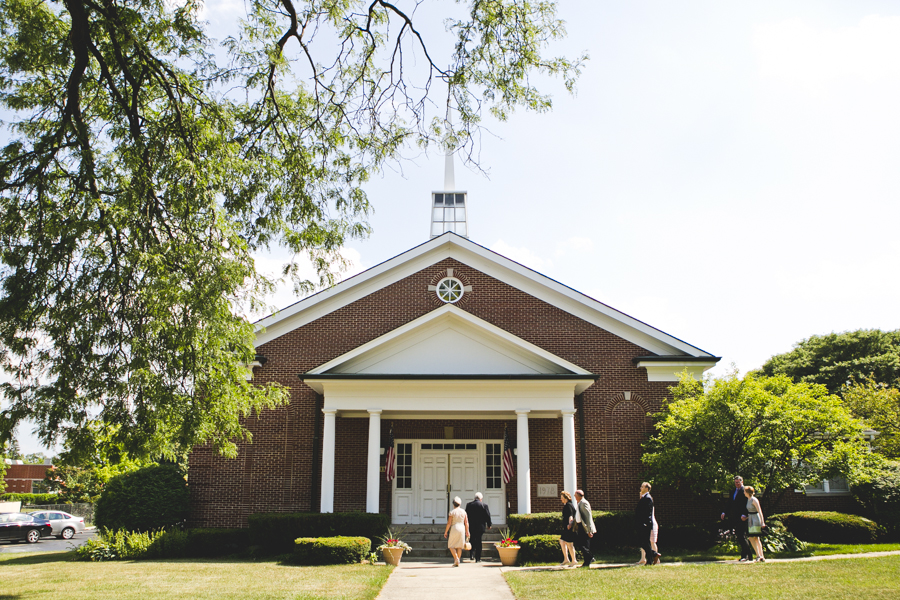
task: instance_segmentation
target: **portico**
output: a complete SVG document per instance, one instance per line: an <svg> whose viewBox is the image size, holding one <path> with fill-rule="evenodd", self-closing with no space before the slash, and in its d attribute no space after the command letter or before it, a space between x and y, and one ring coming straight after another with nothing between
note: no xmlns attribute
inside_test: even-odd
<svg viewBox="0 0 900 600"><path fill-rule="evenodd" d="M381 420L416 420L435 419L516 421L516 471L518 512L531 513L531 494L529 420L536 419L559 420L563 445L559 450L562 457L564 486L576 489L575 398L596 381L597 376L451 305L446 305L341 357L301 375L302 381L324 397L324 416L320 511L334 511L336 417L369 419L366 464L366 511L379 512L379 496L383 479L380 469L382 447ZM434 445L434 441L410 440L418 445L409 483L413 488L410 518L423 518L425 489L420 462L421 444ZM473 458L479 472L474 472L476 491L489 489L485 445L503 440L479 440L474 445L481 454ZM448 470L448 494L455 488Z"/></svg>

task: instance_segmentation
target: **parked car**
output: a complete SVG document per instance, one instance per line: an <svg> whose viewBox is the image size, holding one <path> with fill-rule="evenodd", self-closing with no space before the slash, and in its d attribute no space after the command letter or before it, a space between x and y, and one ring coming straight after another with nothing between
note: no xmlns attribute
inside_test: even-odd
<svg viewBox="0 0 900 600"><path fill-rule="evenodd" d="M34 518L39 519L49 520L52 530L52 534L59 539L69 540L77 533L83 532L85 528L84 518L75 516L62 511L39 511L30 513Z"/></svg>
<svg viewBox="0 0 900 600"><path fill-rule="evenodd" d="M29 543L36 543L41 537L51 535L52 529L49 520L34 518L32 515L23 513L0 513L0 539L15 542L24 540Z"/></svg>

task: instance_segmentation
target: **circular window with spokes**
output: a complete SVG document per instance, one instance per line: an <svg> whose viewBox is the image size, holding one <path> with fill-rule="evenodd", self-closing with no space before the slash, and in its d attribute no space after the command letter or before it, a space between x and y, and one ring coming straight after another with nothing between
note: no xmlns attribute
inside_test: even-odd
<svg viewBox="0 0 900 600"><path fill-rule="evenodd" d="M442 302L449 303L455 303L460 300L464 292L464 287L461 281L452 277L447 277L438 282L436 289L437 296Z"/></svg>

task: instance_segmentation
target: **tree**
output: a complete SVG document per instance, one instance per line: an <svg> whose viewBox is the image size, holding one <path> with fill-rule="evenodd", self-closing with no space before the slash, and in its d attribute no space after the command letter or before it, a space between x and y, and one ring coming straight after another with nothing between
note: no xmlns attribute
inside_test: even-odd
<svg viewBox="0 0 900 600"><path fill-rule="evenodd" d="M0 368L13 375L1 388L8 405L0 413L0 440L24 419L34 419L44 443L73 438L90 422L115 428L115 440L135 456L163 455L179 460L195 444L207 442L232 457L238 440L250 438L241 418L289 400L278 385L253 386L245 378L245 366L254 360L254 328L243 312L260 309L274 282L256 271L252 253L279 245L310 258L319 274L315 281L301 280L296 263L285 264L284 273L301 293L332 282L345 240L367 235L370 206L362 187L367 178L410 145L455 147L470 160L484 111L504 120L517 107L544 112L552 102L530 82L534 74L561 76L570 92L585 57L572 60L542 56L547 43L565 34L554 3L513 0L466 0L466 14L446 21L453 49L429 46L419 29L421 1L394 4L380 0L247 0L248 18L217 50L198 16L201 0L1 0L0 5L0 103L14 114L10 137L0 154Z"/></svg>
<svg viewBox="0 0 900 600"><path fill-rule="evenodd" d="M852 476L864 467L866 452L859 421L854 420L839 398L829 394L823 385L793 382L784 375L769 377L748 375L740 379L735 371L724 378L698 382L685 373L673 390L674 397L655 418L655 432L645 447L643 459L652 481L694 491L729 489L734 475L742 475L745 481L764 493L771 511L785 491L806 486L839 474Z"/></svg>
<svg viewBox="0 0 900 600"><path fill-rule="evenodd" d="M900 389L890 387L883 383L877 383L872 376L861 383L855 382L845 387L842 393L844 401L847 406L856 417L863 419L866 425L877 431L878 435L873 444L874 449L887 457L894 458L900 458Z"/></svg>
<svg viewBox="0 0 900 600"><path fill-rule="evenodd" d="M768 376L782 374L790 377L793 381L824 384L831 394L841 394L843 387L854 381L863 381L872 376L875 381L894 387L900 387L900 331L884 331L873 329L814 336L798 342L790 352L772 356L757 373Z"/></svg>

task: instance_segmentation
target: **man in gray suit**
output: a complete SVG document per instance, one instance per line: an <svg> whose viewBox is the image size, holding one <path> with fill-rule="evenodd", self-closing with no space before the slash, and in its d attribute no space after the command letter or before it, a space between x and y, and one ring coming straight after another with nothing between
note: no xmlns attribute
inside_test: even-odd
<svg viewBox="0 0 900 600"><path fill-rule="evenodd" d="M575 491L574 496L576 503L575 527L576 529L576 547L581 551L584 561L582 567L588 568L593 561L593 555L591 551L591 540L596 532L596 528L593 519L591 507L589 503L584 497L584 492L580 489Z"/></svg>

